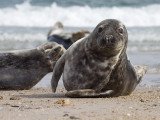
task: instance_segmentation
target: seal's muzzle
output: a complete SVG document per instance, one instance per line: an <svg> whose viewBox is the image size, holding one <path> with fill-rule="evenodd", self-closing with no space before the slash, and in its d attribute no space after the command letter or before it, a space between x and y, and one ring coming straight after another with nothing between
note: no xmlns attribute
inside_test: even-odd
<svg viewBox="0 0 160 120"><path fill-rule="evenodd" d="M105 37L106 43L107 45L113 43L113 35L106 35Z"/></svg>

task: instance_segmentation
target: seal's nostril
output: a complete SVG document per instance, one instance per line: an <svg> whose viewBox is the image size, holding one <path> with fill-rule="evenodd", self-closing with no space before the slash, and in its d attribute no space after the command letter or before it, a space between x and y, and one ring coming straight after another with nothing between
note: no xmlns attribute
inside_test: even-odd
<svg viewBox="0 0 160 120"><path fill-rule="evenodd" d="M106 39L113 39L113 36L111 35L106 35Z"/></svg>
<svg viewBox="0 0 160 120"><path fill-rule="evenodd" d="M113 39L113 36L111 35L109 35L109 39Z"/></svg>
<svg viewBox="0 0 160 120"><path fill-rule="evenodd" d="M111 43L113 41L110 41L114 38L113 37L112 35L106 35L106 41L107 43Z"/></svg>

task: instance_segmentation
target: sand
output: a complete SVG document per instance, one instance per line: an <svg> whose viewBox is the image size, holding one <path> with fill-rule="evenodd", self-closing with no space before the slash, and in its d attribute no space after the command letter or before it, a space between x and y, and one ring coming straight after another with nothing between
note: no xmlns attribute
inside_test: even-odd
<svg viewBox="0 0 160 120"><path fill-rule="evenodd" d="M140 86L129 96L124 96L112 98L66 98L64 95L65 92L64 88L58 88L56 94L53 94L50 88L32 88L31 90L15 91L1 91L0 98L0 120L62 120L74 119L87 120L97 120L101 119L108 120L160 120L160 86ZM65 106L57 102L62 99L69 99L71 103L69 106Z"/></svg>

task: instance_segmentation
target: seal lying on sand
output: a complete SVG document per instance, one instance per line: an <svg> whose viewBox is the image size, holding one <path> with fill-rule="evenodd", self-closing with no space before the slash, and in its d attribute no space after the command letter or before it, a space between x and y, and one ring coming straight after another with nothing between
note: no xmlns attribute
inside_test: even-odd
<svg viewBox="0 0 160 120"><path fill-rule="evenodd" d="M87 30L83 30L76 32L70 33L65 31L62 23L61 22L57 22L49 32L47 38L48 42L56 42L63 45L65 49L67 49L75 42L79 39L85 37L85 33L86 34L90 32Z"/></svg>
<svg viewBox="0 0 160 120"><path fill-rule="evenodd" d="M126 51L128 39L127 31L124 25L120 21L112 19L108 19L101 22L97 26L91 34L87 37L77 41L65 52L57 62L54 68L53 73L52 79L51 81L52 91L55 92L60 77L63 72L63 79L64 85L67 91L66 96L71 97L111 97L125 95L129 95L134 90L141 80L143 75L146 73L147 68L142 66L137 66L133 67L127 57Z"/></svg>
<svg viewBox="0 0 160 120"><path fill-rule="evenodd" d="M6 52L0 53L0 90L18 90L29 89L31 88L41 80L47 73L52 72L54 66L56 62L59 58L64 52L65 50L62 46L57 44L58 43L52 42L54 43L47 43L35 49L25 50L14 51L10 52Z"/></svg>

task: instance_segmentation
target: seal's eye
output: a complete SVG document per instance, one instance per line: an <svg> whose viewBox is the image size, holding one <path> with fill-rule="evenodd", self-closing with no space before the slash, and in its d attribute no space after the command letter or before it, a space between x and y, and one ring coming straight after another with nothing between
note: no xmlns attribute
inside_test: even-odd
<svg viewBox="0 0 160 120"><path fill-rule="evenodd" d="M101 33L103 30L103 28L101 27L98 28L98 33Z"/></svg>
<svg viewBox="0 0 160 120"><path fill-rule="evenodd" d="M119 33L123 34L124 31L123 28L119 28L118 31Z"/></svg>

